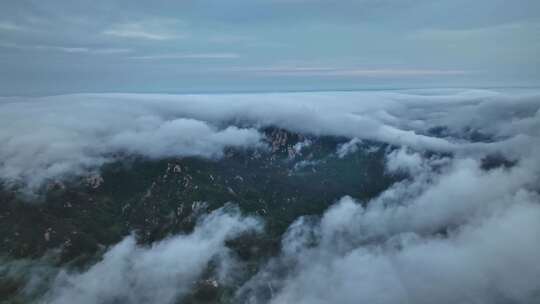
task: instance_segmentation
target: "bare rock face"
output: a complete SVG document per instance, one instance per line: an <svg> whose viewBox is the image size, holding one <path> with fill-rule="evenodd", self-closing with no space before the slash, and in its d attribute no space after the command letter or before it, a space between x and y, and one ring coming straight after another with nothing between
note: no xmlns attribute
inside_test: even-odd
<svg viewBox="0 0 540 304"><path fill-rule="evenodd" d="M103 177L100 174L96 173L87 177L86 180L87 185L93 189L96 189L100 187L104 181Z"/></svg>
<svg viewBox="0 0 540 304"><path fill-rule="evenodd" d="M311 145L311 141L303 135L295 133L282 129L271 129L266 132L267 136L267 141L270 148L271 153L274 154L278 153L288 157L289 160L296 158L298 156L302 155L302 149Z"/></svg>
<svg viewBox="0 0 540 304"><path fill-rule="evenodd" d="M170 174L177 174L182 173L182 168L180 164L172 163L167 163L167 168L164 176L163 177L163 178L167 178Z"/></svg>
<svg viewBox="0 0 540 304"><path fill-rule="evenodd" d="M284 147L287 143L288 138L288 134L286 131L282 130L276 130L271 134L272 140L271 144L272 150L270 151L274 152L278 151Z"/></svg>
<svg viewBox="0 0 540 304"><path fill-rule="evenodd" d="M191 208L192 210L192 214L199 215L203 213L207 210L209 206L207 202L199 201L194 201L192 204Z"/></svg>

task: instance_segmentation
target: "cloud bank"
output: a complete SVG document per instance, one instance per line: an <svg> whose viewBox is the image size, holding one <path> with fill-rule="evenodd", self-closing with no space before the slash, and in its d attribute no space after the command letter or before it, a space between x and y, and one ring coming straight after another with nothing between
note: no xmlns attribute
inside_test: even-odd
<svg viewBox="0 0 540 304"><path fill-rule="evenodd" d="M540 127L540 93L535 91L517 92L501 92L482 90L425 90L390 92L337 92L258 94L199 95L122 94L86 94L55 96L36 98L1 98L0 104L0 180L21 183L35 189L48 180L83 174L121 155L132 154L153 158L195 156L218 158L225 147L259 147L262 136L257 129L264 126L278 126L294 131L319 135L331 135L375 140L418 149L474 155L480 155L489 151L502 153L514 158L531 150L525 146L537 144ZM475 142L466 136L473 131L489 136L491 143ZM434 136L429 130L444 126L444 133Z"/></svg>
<svg viewBox="0 0 540 304"><path fill-rule="evenodd" d="M224 147L258 147L262 138L259 127L276 126L299 132L347 137L352 140L338 147L338 158L361 148L364 139L386 142L399 147L386 153L387 174L404 174L409 177L398 182L369 202L359 202L348 196L342 198L320 217L302 217L296 220L282 237L282 251L263 266L245 282L234 282L238 288L233 301L240 303L481 303L534 303L540 301L540 187L540 94L536 91L440 90L421 91L212 95L143 95L131 94L58 96L32 99L0 99L1 177L38 184L46 179L79 172L114 159L116 153L133 154L154 158L193 155L219 158ZM60 272L44 300L53 303L108 303L116 301L128 303L173 303L186 294L212 261L219 265L220 280L235 278L230 270L242 264L232 258L223 242L246 231L260 230L261 224L256 220L219 209L203 219L192 234L173 237L147 248L139 247L131 236L108 250L102 261L81 273ZM516 161L514 166L482 169L482 158L495 153ZM429 151L449 152L432 155Z"/></svg>
<svg viewBox="0 0 540 304"><path fill-rule="evenodd" d="M220 128L204 121L168 114L168 109L160 109L159 105L125 102L114 104L107 98L98 99L63 96L58 98L47 98L30 102L4 103L0 104L2 111L2 127L0 138L3 143L0 149L0 177L6 181L23 182L33 190L47 180L83 174L119 157L128 155L140 155L152 158L195 156L212 158L221 156L224 147L257 147L260 143L261 136L256 129L231 126Z"/></svg>

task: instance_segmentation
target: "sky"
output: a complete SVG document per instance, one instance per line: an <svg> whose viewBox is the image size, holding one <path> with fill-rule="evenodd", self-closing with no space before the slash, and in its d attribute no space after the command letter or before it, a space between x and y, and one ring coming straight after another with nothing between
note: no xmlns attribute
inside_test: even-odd
<svg viewBox="0 0 540 304"><path fill-rule="evenodd" d="M540 79L540 2L536 0L343 0L339 1L319 0L201 0L136 2L130 1L34 1L28 0L12 1L2 0L0 14L0 95L47 95L86 92L157 92L161 93L378 89L443 87L539 86Z"/></svg>

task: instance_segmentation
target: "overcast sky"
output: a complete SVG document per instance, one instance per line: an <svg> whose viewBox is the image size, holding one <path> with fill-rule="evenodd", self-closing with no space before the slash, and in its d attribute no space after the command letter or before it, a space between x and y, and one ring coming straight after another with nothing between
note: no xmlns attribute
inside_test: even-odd
<svg viewBox="0 0 540 304"><path fill-rule="evenodd" d="M3 0L0 9L0 95L53 94L77 92L189 92L311 90L457 86L464 87L509 86L537 86L540 82L540 2L536 0L314 0L200 0L135 2L131 1L55 1Z"/></svg>

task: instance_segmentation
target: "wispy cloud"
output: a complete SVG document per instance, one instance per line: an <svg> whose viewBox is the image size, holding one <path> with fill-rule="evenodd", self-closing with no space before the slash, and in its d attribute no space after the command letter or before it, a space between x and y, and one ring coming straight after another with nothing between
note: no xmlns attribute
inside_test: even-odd
<svg viewBox="0 0 540 304"><path fill-rule="evenodd" d="M65 52L70 53L86 53L92 51L88 48L84 47L70 47L52 46L42 45L38 45L36 46L32 46L28 47L31 48L41 50L49 50Z"/></svg>
<svg viewBox="0 0 540 304"><path fill-rule="evenodd" d="M386 68L376 69L346 68L324 67L281 67L253 67L237 68L231 69L231 71L240 72L248 72L263 76L344 76L355 77L353 76L364 77L377 77L412 76L462 75L471 73L474 71L462 70L432 69L392 69Z"/></svg>
<svg viewBox="0 0 540 304"><path fill-rule="evenodd" d="M223 34L219 35L213 35L207 38L208 42L217 43L226 43L224 44L231 43L241 43L252 42L257 39L250 36L240 35L230 35Z"/></svg>
<svg viewBox="0 0 540 304"><path fill-rule="evenodd" d="M536 22L537 23L526 22L528 23L519 22L521 23L509 23L486 27L482 27L461 29L440 29L438 28L424 29L414 32L407 37L410 39L423 39L428 40L451 41L469 39L474 39L476 40L482 37L501 37L501 35L518 35L525 32L536 33L540 32L540 23Z"/></svg>
<svg viewBox="0 0 540 304"><path fill-rule="evenodd" d="M100 49L95 49L90 51L97 54L112 54L129 53L133 51L132 49L126 48L104 48Z"/></svg>
<svg viewBox="0 0 540 304"><path fill-rule="evenodd" d="M169 40L183 38L187 35L177 33L170 29L177 25L179 21L171 19L153 19L139 22L132 22L116 24L109 28L103 31L103 35L113 36L123 38L154 40Z"/></svg>
<svg viewBox="0 0 540 304"><path fill-rule="evenodd" d="M10 22L6 22L0 21L0 30L5 31L20 31L25 30L25 27L20 26L16 24Z"/></svg>
<svg viewBox="0 0 540 304"><path fill-rule="evenodd" d="M235 53L171 53L169 54L162 54L142 56L135 56L129 57L130 59L143 60L156 60L179 59L235 59L240 57L240 55Z"/></svg>
<svg viewBox="0 0 540 304"><path fill-rule="evenodd" d="M76 53L99 54L113 54L128 53L133 51L128 48L93 48L85 47L63 46L41 45L24 45L8 42L0 43L0 47L12 48L24 50L32 50L55 51L67 53Z"/></svg>

